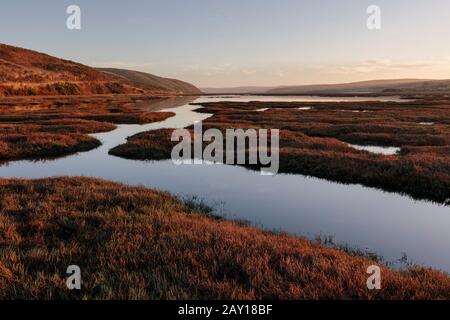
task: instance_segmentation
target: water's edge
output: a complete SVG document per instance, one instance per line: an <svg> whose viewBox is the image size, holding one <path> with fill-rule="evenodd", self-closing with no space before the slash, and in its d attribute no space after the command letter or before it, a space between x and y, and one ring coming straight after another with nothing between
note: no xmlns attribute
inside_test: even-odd
<svg viewBox="0 0 450 320"><path fill-rule="evenodd" d="M198 195L211 204L219 204L220 213L231 218L247 220L266 229L279 230L312 238L319 234L333 236L335 241L379 253L387 260L399 259L405 251L414 262L450 271L450 257L448 253L450 218L450 208L424 201L414 201L409 197L357 185L345 185L300 175L290 175L262 176L257 172L240 167L216 164L212 165L188 165L176 166L170 161L138 161L119 158L107 154L111 148L126 142L126 138L140 132L164 128L181 128L211 116L193 111L200 106L178 103L172 108L162 108L175 112L175 116L158 123L142 125L120 125L113 131L90 135L102 141L102 145L96 149L57 159L40 161L16 161L0 166L0 178L42 178L56 176L89 176L134 185L139 185L171 192L176 195ZM280 101L281 97L269 97L259 98L247 97L218 98L204 97L197 99L195 103L219 101L249 101L253 100ZM298 97L302 101L311 101L306 97Z"/></svg>

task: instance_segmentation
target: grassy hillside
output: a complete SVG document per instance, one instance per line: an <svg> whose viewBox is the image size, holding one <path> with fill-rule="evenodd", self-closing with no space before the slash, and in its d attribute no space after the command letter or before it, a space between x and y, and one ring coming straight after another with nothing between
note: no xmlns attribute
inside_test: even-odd
<svg viewBox="0 0 450 320"><path fill-rule="evenodd" d="M3 44L0 44L0 96L25 96L48 95L80 95L103 94L139 94L162 95L172 95L190 93L194 92L196 88L186 83L154 76L156 86L144 86L131 79L114 73L101 71L75 62L54 57L34 51ZM131 71L128 73L137 73Z"/></svg>
<svg viewBox="0 0 450 320"><path fill-rule="evenodd" d="M125 82L119 77L103 73L87 66L70 61L57 58L41 53L16 47L0 44L0 96L33 95L66 95L116 93L133 93L137 90Z"/></svg>
<svg viewBox="0 0 450 320"><path fill-rule="evenodd" d="M253 228L199 214L168 194L139 187L129 187L109 182L84 178L59 178L40 180L0 180L0 299L248 299L450 299L450 280L447 274L417 267L401 272L381 266L382 289L371 291L367 289L367 267L377 262L332 248L325 247L302 238L264 232ZM66 288L66 270L69 265L78 265L81 269L82 289L71 291Z"/></svg>
<svg viewBox="0 0 450 320"><path fill-rule="evenodd" d="M147 90L152 90L161 91L168 90L174 92L178 94L201 94L202 92L197 88L191 84L179 80L160 77L147 73L136 71L122 69L112 68L98 68L98 70L111 74L126 78L128 80L135 86L142 89Z"/></svg>

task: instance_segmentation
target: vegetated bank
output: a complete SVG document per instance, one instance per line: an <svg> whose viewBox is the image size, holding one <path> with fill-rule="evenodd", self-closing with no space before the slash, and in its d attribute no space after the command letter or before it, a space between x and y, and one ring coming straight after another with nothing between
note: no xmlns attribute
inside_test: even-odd
<svg viewBox="0 0 450 320"><path fill-rule="evenodd" d="M425 199L448 204L450 197L450 101L434 99L410 102L290 102L225 102L203 103L198 112L212 113L214 115L203 122L203 129L217 128L223 131L229 128L280 129L280 172L303 174L345 183L355 183L409 195L417 199ZM132 159L169 159L175 142L170 141L171 131L165 129L141 133L129 138L127 143L110 150L111 154ZM353 148L348 144L394 147L400 147L401 153L394 155L375 154ZM264 112L258 111L267 108Z"/></svg>
<svg viewBox="0 0 450 320"><path fill-rule="evenodd" d="M197 213L192 205L186 205L169 194L140 187L131 187L95 179L81 178L55 178L38 180L0 180L0 299L450 299L450 280L447 274L420 267L412 267L404 271L395 271L381 265L382 290L367 290L367 267L379 264L369 259L317 244L302 238L266 232L247 226ZM81 268L82 290L68 290L66 286L68 265L77 265Z"/></svg>
<svg viewBox="0 0 450 320"><path fill-rule="evenodd" d="M116 124L141 124L161 121L175 114L170 112L145 112L136 108L137 104L149 98L141 97L124 97L104 96L95 98L87 97L43 98L25 98L3 99L0 103L0 161L8 161L15 160L49 158L71 154L76 152L90 150L99 146L101 142L86 134L110 131L116 128Z"/></svg>

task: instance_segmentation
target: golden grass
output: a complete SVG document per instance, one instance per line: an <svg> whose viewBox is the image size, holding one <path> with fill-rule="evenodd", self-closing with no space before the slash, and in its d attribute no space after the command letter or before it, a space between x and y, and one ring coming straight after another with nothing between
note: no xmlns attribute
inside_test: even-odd
<svg viewBox="0 0 450 320"><path fill-rule="evenodd" d="M139 187L129 187L109 182L84 178L57 178L41 180L0 180L0 299L450 299L450 280L447 274L418 267L400 273L382 266L382 290L370 292L366 286L366 267L376 263L366 258L351 255L339 250L322 246L298 237L270 233L224 220L213 219L191 212L185 205L168 194ZM80 266L82 273L82 290L78 292L65 289L66 267L74 264Z"/></svg>

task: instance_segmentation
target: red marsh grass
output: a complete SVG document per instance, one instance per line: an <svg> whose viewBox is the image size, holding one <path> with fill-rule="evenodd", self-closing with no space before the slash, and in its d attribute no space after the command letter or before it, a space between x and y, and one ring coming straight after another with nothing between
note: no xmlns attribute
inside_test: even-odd
<svg viewBox="0 0 450 320"><path fill-rule="evenodd" d="M405 271L395 271L382 266L382 290L369 291L366 286L366 267L377 263L372 260L320 245L299 237L270 233L228 221L203 216L194 212L169 194L138 187L131 187L88 178L57 178L41 180L0 180L0 299L450 299L450 279L447 274L419 267L412 267ZM66 270L69 265L78 265L81 269L82 289L71 291L66 288Z"/></svg>
<svg viewBox="0 0 450 320"><path fill-rule="evenodd" d="M143 112L134 108L136 103L135 99L121 97L116 100L112 97L100 99L94 97L92 101L87 98L68 98L57 100L43 98L31 100L27 99L5 99L0 102L0 161L6 161L24 159L48 158L70 154L81 151L86 151L98 147L100 142L87 134L113 130L117 124L140 124L161 121L173 115L169 112Z"/></svg>

